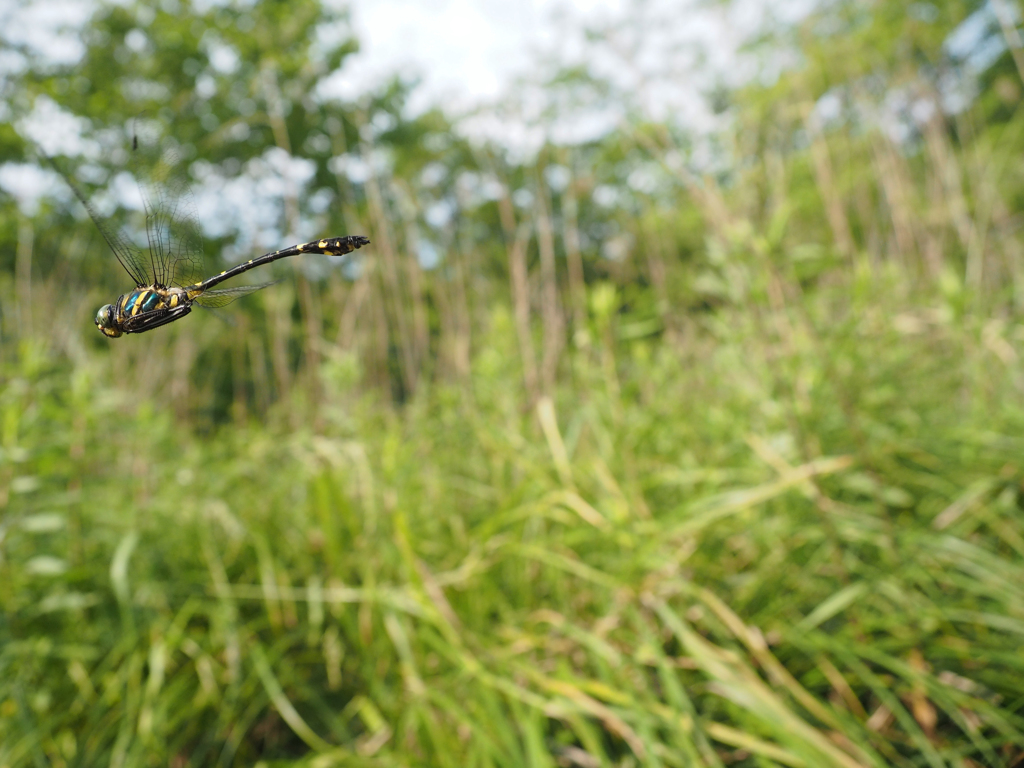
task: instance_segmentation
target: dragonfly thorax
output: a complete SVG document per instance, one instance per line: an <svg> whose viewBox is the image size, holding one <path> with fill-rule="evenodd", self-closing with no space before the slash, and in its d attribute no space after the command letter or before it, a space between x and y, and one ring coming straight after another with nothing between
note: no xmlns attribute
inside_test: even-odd
<svg viewBox="0 0 1024 768"><path fill-rule="evenodd" d="M114 304L103 305L97 313L95 323L100 331L110 339L126 334L144 332L181 318L190 312L193 298L187 289L176 287L166 288L159 285L139 286L130 293L120 296Z"/></svg>

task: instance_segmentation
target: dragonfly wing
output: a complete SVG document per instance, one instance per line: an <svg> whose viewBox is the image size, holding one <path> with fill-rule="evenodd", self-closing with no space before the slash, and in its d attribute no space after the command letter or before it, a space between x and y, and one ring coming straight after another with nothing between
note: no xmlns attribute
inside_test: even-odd
<svg viewBox="0 0 1024 768"><path fill-rule="evenodd" d="M203 251L202 232L194 199L187 178L187 167L176 149L158 136L158 130L137 120L133 128L131 164L143 200L146 219L146 234L149 245L149 262L155 283L166 286L186 286L195 283L203 276Z"/></svg>
<svg viewBox="0 0 1024 768"><path fill-rule="evenodd" d="M208 308L222 307L232 302L236 299L281 282L281 280L260 284L208 290L198 296L194 300L196 304Z"/></svg>
<svg viewBox="0 0 1024 768"><path fill-rule="evenodd" d="M122 266L139 287L151 285L155 282L155 276L152 271L149 259L144 257L141 251L136 247L118 230L99 217L89 200L70 177L51 157L43 155L49 163L64 180L86 210L95 225Z"/></svg>

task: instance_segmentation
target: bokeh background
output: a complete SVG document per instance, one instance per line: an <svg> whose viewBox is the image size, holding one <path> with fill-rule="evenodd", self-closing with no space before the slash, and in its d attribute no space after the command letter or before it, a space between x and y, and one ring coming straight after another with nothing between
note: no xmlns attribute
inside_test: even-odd
<svg viewBox="0 0 1024 768"><path fill-rule="evenodd" d="M435 3L206 0L102 3L7 0L0 20L0 766L791 766L1018 766L1024 764L1024 323L1024 149L1022 13L1014 0L752 2ZM40 157L50 154L113 222L132 202L126 149L135 118L159 126L185 163L199 212L210 274L263 252L322 236L366 234L373 242L351 263L310 255L279 262L258 277L283 282L218 312L199 312L155 332L108 341L91 324L95 309L132 287L67 185Z"/></svg>

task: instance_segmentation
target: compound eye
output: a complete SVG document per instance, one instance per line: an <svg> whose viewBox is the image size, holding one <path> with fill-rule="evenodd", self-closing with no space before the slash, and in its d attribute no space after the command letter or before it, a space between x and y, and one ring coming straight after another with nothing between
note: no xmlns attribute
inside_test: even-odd
<svg viewBox="0 0 1024 768"><path fill-rule="evenodd" d="M101 307L97 312L94 322L101 329L107 327L110 321L112 305L108 304Z"/></svg>

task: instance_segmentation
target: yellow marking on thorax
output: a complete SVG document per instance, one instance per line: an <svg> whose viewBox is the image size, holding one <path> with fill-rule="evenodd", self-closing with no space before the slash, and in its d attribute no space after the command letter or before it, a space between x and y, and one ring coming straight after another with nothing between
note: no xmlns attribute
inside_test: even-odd
<svg viewBox="0 0 1024 768"><path fill-rule="evenodd" d="M149 291L141 291L133 305L131 312L132 317L136 316L144 301L148 297L151 292Z"/></svg>
<svg viewBox="0 0 1024 768"><path fill-rule="evenodd" d="M177 293L175 293L170 296L169 304L170 308L175 308L178 304L179 297Z"/></svg>

